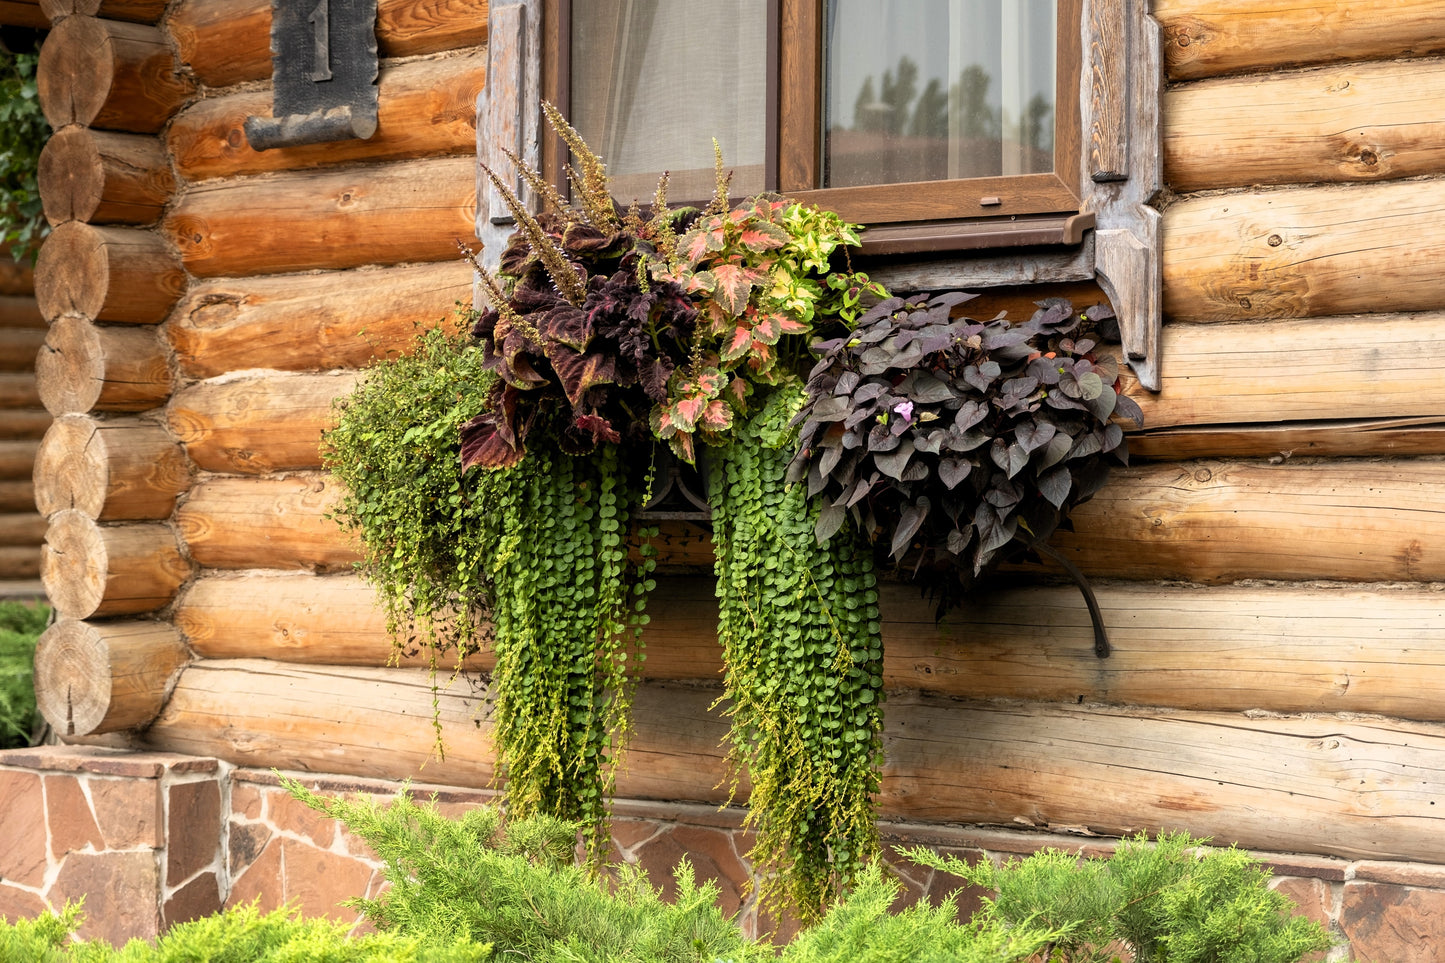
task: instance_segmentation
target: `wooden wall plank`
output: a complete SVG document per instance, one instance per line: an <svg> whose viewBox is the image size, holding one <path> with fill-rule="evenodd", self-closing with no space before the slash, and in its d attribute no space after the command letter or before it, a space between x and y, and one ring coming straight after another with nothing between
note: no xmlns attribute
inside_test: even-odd
<svg viewBox="0 0 1445 963"><path fill-rule="evenodd" d="M1307 4L1292 0L1155 0L1153 11L1164 31L1166 68L1173 80L1263 70L1290 65L1419 56L1445 49L1445 9L1435 0L1312 0Z"/></svg>
<svg viewBox="0 0 1445 963"><path fill-rule="evenodd" d="M447 157L344 170L281 174L271 178L209 182L195 187L181 197L163 223L165 235L178 247L186 269L198 277L247 276L320 268L335 269L362 265L446 260L458 257L456 239L472 237L476 191L474 161L469 157Z"/></svg>
<svg viewBox="0 0 1445 963"><path fill-rule="evenodd" d="M213 88L271 77L270 0L182 0L172 12L167 24L184 64L188 64L202 83ZM441 52L476 46L486 42L488 14L486 0L378 0L377 42L381 57L398 57Z"/></svg>
<svg viewBox="0 0 1445 963"><path fill-rule="evenodd" d="M1195 458L1264 458L1275 460L1302 457L1416 456L1445 454L1445 424L1433 416L1414 419L1371 419L1313 423L1272 424L1218 427L1181 427L1136 433L1128 440L1131 459L1180 460Z"/></svg>
<svg viewBox="0 0 1445 963"><path fill-rule="evenodd" d="M360 556L356 545L327 514L335 508L340 494L339 483L329 476L317 474L278 479L262 479L211 477L195 486L176 515L176 525L193 558L200 566L227 569L267 568L330 571L347 569Z"/></svg>
<svg viewBox="0 0 1445 963"><path fill-rule="evenodd" d="M1321 717L1290 717L1014 704L963 703L928 697L892 698L887 705L886 760L879 808L885 817L1060 829L1086 827L1106 835L1176 826L1250 848L1386 859L1445 860L1445 835L1434 803L1445 784L1445 732L1439 725ZM425 670L293 666L257 660L195 662L183 670L169 703L142 738L148 747L218 757L237 764L386 778L413 777L462 786L489 786L493 773L481 701L460 684L441 694L439 712L447 758L427 758L433 742L431 696ZM636 730L616 786L620 797L723 803L720 709L708 710L717 690L642 686L636 696Z"/></svg>
<svg viewBox="0 0 1445 963"><path fill-rule="evenodd" d="M45 330L46 323L33 294L19 295L0 295L0 329L32 329ZM25 290L33 292L33 282ZM4 277L0 277L0 284L3 284ZM0 268L1 275L4 268Z"/></svg>
<svg viewBox="0 0 1445 963"><path fill-rule="evenodd" d="M269 373L197 383L175 394L167 406L166 421L174 435L185 445L188 456L203 470L230 473L253 474L321 468L321 433L334 426L333 401L352 392L360 378L356 372L340 372L326 375Z"/></svg>
<svg viewBox="0 0 1445 963"><path fill-rule="evenodd" d="M1228 78L1178 86L1165 94L1162 133L1166 182L1175 192L1294 183L1375 181L1438 173L1445 169L1445 59L1361 64L1275 75Z"/></svg>
<svg viewBox="0 0 1445 963"><path fill-rule="evenodd" d="M242 128L248 116L271 116L273 95L268 91L248 91L202 100L178 114L168 130L167 142L180 177L192 181L270 171L295 170L362 160L394 160L475 152L475 99L485 83L486 54L476 53L439 60L418 61L380 69L378 130L372 138L260 151L252 150Z"/></svg>
<svg viewBox="0 0 1445 963"><path fill-rule="evenodd" d="M1445 275L1437 267L1445 257L1445 181L1430 180L1353 186L1314 187L1185 199L1164 212L1164 297L1166 317L1176 321L1232 321L1445 309Z"/></svg>
<svg viewBox="0 0 1445 963"><path fill-rule="evenodd" d="M1375 713L1419 720L1445 721L1445 706L1435 694L1445 685L1445 606L1431 589L1286 586L1192 588L1103 582L1095 587L1114 650L1109 660L1094 656L1091 624L1079 594L1071 587L1026 587L991 591L939 623L930 604L910 585L885 585L882 594L885 685L891 690L922 690L955 697L1145 705L1205 710ZM372 586L357 576L238 572L197 579L178 599L174 621L201 658L262 658L286 662L383 667L395 652ZM717 605L711 578L663 578L649 600L645 678L656 681L720 681L721 657L716 638ZM493 663L483 654L468 664L483 672Z"/></svg>
<svg viewBox="0 0 1445 963"><path fill-rule="evenodd" d="M50 21L37 0L0 0L0 25L24 27L35 29L49 29Z"/></svg>
<svg viewBox="0 0 1445 963"><path fill-rule="evenodd" d="M392 357L404 351L422 330L452 318L458 301L471 306L472 268L459 259L372 270L247 279L212 280L196 283L173 312L164 329L182 373L191 378L208 378L243 369L265 368L301 371L363 366L377 358Z"/></svg>

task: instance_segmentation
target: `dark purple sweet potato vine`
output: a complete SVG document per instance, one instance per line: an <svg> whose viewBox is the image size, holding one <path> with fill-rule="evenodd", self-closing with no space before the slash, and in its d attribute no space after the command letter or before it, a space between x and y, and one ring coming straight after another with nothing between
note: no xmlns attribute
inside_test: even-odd
<svg viewBox="0 0 1445 963"><path fill-rule="evenodd" d="M1117 361L1094 355L1095 342L1080 333L1112 321L1112 311L1102 304L1077 314L1065 299L1046 300L1028 321L1011 325L1001 317L982 322L950 314L974 295L949 293L921 302L890 298L863 315L850 335L813 345L821 358L809 375L806 404L794 421L801 426L798 451L789 468L789 480L807 480L809 496L824 501L816 533L820 543L832 536L848 514L896 561L915 551L923 571L948 561L958 576L932 586L947 606L985 570L1046 540L1075 505L1091 496L1104 483L1110 460L1127 465L1127 447L1115 415L1143 424L1139 406L1118 391Z"/></svg>

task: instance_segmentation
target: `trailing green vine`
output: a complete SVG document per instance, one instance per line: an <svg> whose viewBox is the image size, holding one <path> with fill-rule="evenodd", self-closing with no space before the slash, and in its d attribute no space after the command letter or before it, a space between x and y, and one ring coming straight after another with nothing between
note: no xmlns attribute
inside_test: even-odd
<svg viewBox="0 0 1445 963"><path fill-rule="evenodd" d="M12 51L0 44L0 246L8 246L15 259L34 258L46 231L37 179L39 153L50 129L42 113L37 92L36 73L38 56L35 52Z"/></svg>
<svg viewBox="0 0 1445 963"><path fill-rule="evenodd" d="M790 903L807 918L816 918L878 853L873 797L877 790L882 721L882 646L877 584L870 549L848 526L820 547L814 535L819 510L801 485L786 486L783 477L797 438L788 425L804 401L801 386L791 385L774 392L756 416L735 427L734 438L711 461L709 492L713 508L719 623L733 726L729 753L735 774L745 767L751 783L749 823L758 833L751 855L763 878L761 897L766 904Z"/></svg>

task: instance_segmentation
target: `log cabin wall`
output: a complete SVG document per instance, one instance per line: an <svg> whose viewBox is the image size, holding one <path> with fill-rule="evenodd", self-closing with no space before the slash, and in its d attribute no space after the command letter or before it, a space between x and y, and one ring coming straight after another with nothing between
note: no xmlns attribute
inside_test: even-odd
<svg viewBox="0 0 1445 963"><path fill-rule="evenodd" d="M50 417L40 404L35 381L35 359L46 334L45 325L34 296L33 271L28 263L15 261L0 251L0 598L37 597L43 593L39 578L41 547L46 529L45 519L35 510L32 474L40 440L50 423Z"/></svg>
<svg viewBox="0 0 1445 963"><path fill-rule="evenodd" d="M1167 40L1164 385L1158 396L1135 390L1148 422L1131 444L1139 461L1076 514L1076 532L1057 541L1094 580L1116 652L1095 660L1088 616L1072 589L1021 586L934 625L929 608L900 586L884 597L889 700L882 815L911 824L986 824L1072 837L1177 827L1272 853L1445 864L1438 800L1445 782L1445 552L1439 503L1445 490L1445 393L1436 328L1445 317L1442 105L1445 101L1445 11L1436 0L1155 0ZM374 140L252 153L239 128L245 116L269 110L268 5L258 0L177 0L167 10L119 0L68 0L41 62L61 176L45 192L57 223L38 272L39 305L50 325L39 395L56 420L41 449L52 454L36 494L50 521L44 578L61 616L36 661L46 714L66 738L126 732L128 744L256 766L483 788L492 780L491 752L470 689L456 685L439 699L447 758L431 759L433 701L424 668L386 668L391 645L367 587L347 571L357 553L325 515L337 497L316 448L332 400L353 385L357 368L470 294L452 239L471 234L473 98L483 81L486 9L475 0L380 0L381 127ZM637 729L618 793L631 800L721 804L715 608L707 579L671 579L653 597L647 680L637 694ZM1341 872L1329 896L1337 922L1365 897Z"/></svg>

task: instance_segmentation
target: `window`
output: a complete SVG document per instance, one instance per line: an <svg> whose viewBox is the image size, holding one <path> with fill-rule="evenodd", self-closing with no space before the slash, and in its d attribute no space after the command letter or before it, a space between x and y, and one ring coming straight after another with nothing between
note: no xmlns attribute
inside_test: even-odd
<svg viewBox="0 0 1445 963"><path fill-rule="evenodd" d="M546 92L607 161L621 200L650 197L659 171L670 171L672 197L706 198L712 189L713 137L718 138L739 196L769 188L813 202L875 228L870 246L893 251L1080 241L1079 30L1059 27L1079 24L1081 0L915 0L893 4L855 0L547 0ZM549 171L560 170L561 150L550 144Z"/></svg>
<svg viewBox="0 0 1445 963"><path fill-rule="evenodd" d="M1162 188L1158 108L1164 84L1160 27L1141 0L491 0L487 90L478 106L478 157L528 198L502 148L560 179L565 149L559 139L544 135L537 106L543 98L557 103L605 159L623 200L650 199L659 171L672 173L671 200L710 197L715 135L734 175L734 197L769 188L829 208L867 226L864 253L887 257L869 270L899 291L1098 280L1119 315L1126 357L1143 386L1158 390L1161 296L1159 212L1151 205ZM510 226L510 213L482 182L477 232L494 259Z"/></svg>

